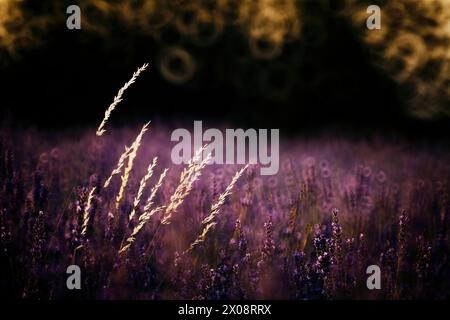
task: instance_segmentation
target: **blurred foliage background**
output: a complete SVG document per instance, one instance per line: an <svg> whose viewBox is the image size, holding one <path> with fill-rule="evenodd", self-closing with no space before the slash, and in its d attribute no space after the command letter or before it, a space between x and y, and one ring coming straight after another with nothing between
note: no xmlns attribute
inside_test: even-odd
<svg viewBox="0 0 450 320"><path fill-rule="evenodd" d="M344 0L201 0L197 1L179 0L108 0L53 1L49 0L0 0L0 81L2 117L14 125L36 125L48 128L97 123L116 92L138 66L148 61L151 67L128 93L112 121L118 125L159 117L166 121L201 119L230 122L245 126L278 127L294 132L336 127L381 131L389 129L421 134L431 132L447 135L450 120L450 0L416 0L368 1ZM81 30L67 30L66 25L66 7L75 3L81 7ZM380 31L366 29L367 7L371 4L379 5L382 12Z"/></svg>

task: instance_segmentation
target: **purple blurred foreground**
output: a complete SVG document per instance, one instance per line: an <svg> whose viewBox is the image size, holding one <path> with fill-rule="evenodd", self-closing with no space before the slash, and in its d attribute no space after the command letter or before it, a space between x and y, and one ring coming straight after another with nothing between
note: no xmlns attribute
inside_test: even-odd
<svg viewBox="0 0 450 320"><path fill-rule="evenodd" d="M139 129L112 129L103 137L96 137L94 131L63 133L41 133L36 131L4 132L0 134L0 269L0 294L6 297L40 299L407 299L445 299L450 297L450 274L448 250L450 153L442 146L387 142L382 139L373 139L368 142L325 136L312 139L280 139L280 172L274 176L260 176L256 167L250 167L239 180L219 215L215 228L208 233L205 241L187 254L183 254L202 229L202 221L241 165L208 165L169 225L160 225L161 214L153 216L138 235L128 254L119 257L118 250L124 238L129 236L135 224L127 221L141 180L154 156L159 157L155 171L144 192L145 200L163 168L170 168L155 201L156 205L168 204L177 185L183 165L173 165L170 160L170 130L152 127L144 137L119 209L115 209L115 199L121 183L120 175L115 176L107 190L102 187L116 165L124 146L132 143ZM79 265L82 272L82 290L68 290L66 268L73 264ZM366 267L376 264L381 268L381 290L369 290L366 285ZM97 187L92 199L87 234L82 234L83 215L93 186ZM142 214L143 200L136 216Z"/></svg>

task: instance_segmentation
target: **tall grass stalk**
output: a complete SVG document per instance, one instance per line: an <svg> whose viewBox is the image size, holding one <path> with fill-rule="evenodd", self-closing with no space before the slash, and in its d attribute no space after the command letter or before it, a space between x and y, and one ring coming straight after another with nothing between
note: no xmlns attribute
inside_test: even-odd
<svg viewBox="0 0 450 320"><path fill-rule="evenodd" d="M127 185L130 173L132 170L135 158L136 158L137 152L140 146L142 138L145 133L148 129L150 122L147 122L142 128L139 134L136 139L133 143L131 147L130 153L128 157L128 162L124 172L121 178L122 181L120 189L116 198L116 202L115 206L117 210L118 209L120 204L120 202L124 194L125 189Z"/></svg>
<svg viewBox="0 0 450 320"><path fill-rule="evenodd" d="M135 215L145 188L149 179L151 178L153 174L153 170L156 165L158 157L154 157L152 163L148 166L146 175L141 179L137 195L135 197L133 205L133 208L129 216L129 221L132 221Z"/></svg>
<svg viewBox="0 0 450 320"><path fill-rule="evenodd" d="M195 241L190 244L189 248L184 252L187 253L195 248L196 246L204 241L208 232L212 228L217 224L216 219L220 212L224 204L227 197L229 196L237 181L242 175L245 170L247 169L248 165L245 166L235 174L230 183L225 190L219 197L216 203L211 206L211 210L209 216L202 221L203 229L202 231Z"/></svg>
<svg viewBox="0 0 450 320"><path fill-rule="evenodd" d="M97 137L98 136L102 136L106 131L105 126L112 112L123 99L122 98L123 95L125 91L126 90L134 83L141 73L147 69L149 63L145 63L145 64L136 70L133 74L132 78L126 83L124 85L118 92L118 93L114 98L113 102L110 105L105 112L104 117L96 132Z"/></svg>

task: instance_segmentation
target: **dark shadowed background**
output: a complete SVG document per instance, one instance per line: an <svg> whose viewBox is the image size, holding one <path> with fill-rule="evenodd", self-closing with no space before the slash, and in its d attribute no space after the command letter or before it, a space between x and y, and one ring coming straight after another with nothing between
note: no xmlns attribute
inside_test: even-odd
<svg viewBox="0 0 450 320"><path fill-rule="evenodd" d="M357 132L390 132L421 136L447 136L450 112L448 87L449 35L445 25L449 4L445 1L370 1L379 5L382 11L382 30L367 30L365 25L367 1L268 1L181 1L67 1L25 1L2 2L0 13L0 62L1 116L9 126L37 126L43 128L64 128L70 126L97 126L117 91L143 63L148 62L150 67L124 95L124 99L110 119L112 125L132 125L152 119L166 122L197 119L230 123L237 126L280 128L287 132L311 132L332 128ZM66 25L66 6L77 3L81 9L81 30L67 30ZM430 3L442 3L437 9Z"/></svg>

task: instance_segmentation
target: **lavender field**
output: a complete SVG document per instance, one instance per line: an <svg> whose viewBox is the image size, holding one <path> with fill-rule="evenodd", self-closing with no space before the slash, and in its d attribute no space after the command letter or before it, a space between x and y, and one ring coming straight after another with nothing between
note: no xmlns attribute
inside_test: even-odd
<svg viewBox="0 0 450 320"><path fill-rule="evenodd" d="M121 129L112 128L102 137L95 136L95 129L56 133L52 132L2 130L0 148L0 269L0 293L5 297L39 299L372 299L448 299L450 295L450 271L448 249L450 154L443 145L385 141L382 137L367 141L326 136L307 139L282 139L280 147L280 170L276 176L261 176L254 165L240 172L242 165L208 165L190 170L188 165L173 165L170 159L169 127L151 126L138 145L134 144L139 128ZM74 264L80 266L82 273L82 290L68 290L66 268ZM366 285L368 265L378 265L381 270L381 290L369 290ZM122 158L122 166L117 166L125 146L131 146ZM186 186L186 175L192 184Z"/></svg>

